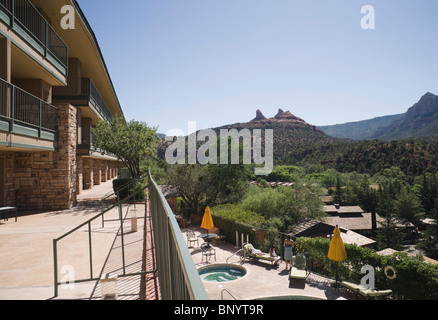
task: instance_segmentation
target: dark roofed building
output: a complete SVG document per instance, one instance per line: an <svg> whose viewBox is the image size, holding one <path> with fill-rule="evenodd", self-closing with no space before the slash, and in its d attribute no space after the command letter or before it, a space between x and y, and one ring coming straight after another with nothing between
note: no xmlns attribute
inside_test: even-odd
<svg viewBox="0 0 438 320"><path fill-rule="evenodd" d="M334 226L329 223L311 219L305 218L295 227L291 234L292 237L327 238L331 237L336 226ZM351 230L349 230L343 227L339 227L341 231L341 237L346 244L355 244L362 247L372 247L375 243L375 241Z"/></svg>
<svg viewBox="0 0 438 320"><path fill-rule="evenodd" d="M334 226L338 225L340 227L353 231L367 234L367 232L372 230L372 214L364 211L358 206L344 206L332 205L330 206L324 206L324 211L328 216L325 221L330 225ZM411 231L416 227L406 219L402 218L395 218L394 220L397 228L406 229L407 233ZM382 228L382 224L386 222L385 218L381 217L380 215L376 214L377 227L378 229Z"/></svg>

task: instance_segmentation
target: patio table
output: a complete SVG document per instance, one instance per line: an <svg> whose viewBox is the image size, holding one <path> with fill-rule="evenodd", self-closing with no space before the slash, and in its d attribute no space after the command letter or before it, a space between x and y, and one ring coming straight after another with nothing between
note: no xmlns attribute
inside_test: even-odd
<svg viewBox="0 0 438 320"><path fill-rule="evenodd" d="M200 238L204 240L204 242L209 243L210 243L219 235L212 233L208 233L210 234L202 234L198 236Z"/></svg>

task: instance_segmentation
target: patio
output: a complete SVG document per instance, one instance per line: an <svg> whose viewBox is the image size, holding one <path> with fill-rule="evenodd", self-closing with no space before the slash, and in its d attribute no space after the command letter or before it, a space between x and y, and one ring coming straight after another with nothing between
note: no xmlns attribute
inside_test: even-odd
<svg viewBox="0 0 438 320"><path fill-rule="evenodd" d="M240 261L240 254L232 255L241 248L236 248L235 245L227 243L214 243L212 244L216 252L216 262L214 256L207 262L202 257L201 245L204 241L199 238L199 245L193 243L193 248L189 247L190 252L197 269L204 266L214 264L223 264L227 263L227 258L229 263L241 265L247 270L247 275L240 279L227 282L215 282L203 281L204 286L210 299L215 300L246 300L263 299L268 298L273 300L292 299L291 297L298 299L303 299L307 298L327 300L347 300L356 299L356 296L344 290L339 290L332 287L334 280L330 279L311 273L307 279L304 286L302 281L295 282L289 287L289 271L285 269L285 262L283 262L277 267L268 262L259 261L255 262L246 262L242 265ZM206 231L197 226L192 224L186 228L181 229L184 239L187 240L186 235L187 231L192 230L197 236Z"/></svg>

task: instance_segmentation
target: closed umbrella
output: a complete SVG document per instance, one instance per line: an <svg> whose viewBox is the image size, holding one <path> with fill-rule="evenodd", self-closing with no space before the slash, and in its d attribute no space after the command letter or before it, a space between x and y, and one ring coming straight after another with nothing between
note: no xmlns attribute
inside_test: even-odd
<svg viewBox="0 0 438 320"><path fill-rule="evenodd" d="M328 258L332 260L337 262L336 269L336 288L338 285L338 268L339 262L343 261L347 259L347 255L343 241L341 237L341 232L337 225L333 232L333 236L331 242L328 255Z"/></svg>
<svg viewBox="0 0 438 320"><path fill-rule="evenodd" d="M214 226L212 218L209 207L208 206L205 210L204 216L202 221L201 228L206 229L208 234L208 230L212 229Z"/></svg>

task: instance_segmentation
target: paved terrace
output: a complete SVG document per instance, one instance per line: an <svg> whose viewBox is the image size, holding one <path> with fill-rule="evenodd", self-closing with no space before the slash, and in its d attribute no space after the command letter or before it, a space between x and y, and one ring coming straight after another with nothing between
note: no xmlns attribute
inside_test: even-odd
<svg viewBox="0 0 438 320"><path fill-rule="evenodd" d="M6 221L0 221L0 300L43 300L54 299L53 239L57 238L95 216L101 212L101 199L112 191L112 180L86 191L78 197L78 206L69 210L19 213L18 222L13 219ZM98 278L105 273L122 273L120 222L106 222L102 229L101 218L92 223L93 265L93 277ZM67 275L80 279L89 278L88 228L86 227L59 242L58 252L59 260L59 281L63 281L63 277ZM148 271L154 268L152 257L150 229L146 230L151 221L138 218L138 232L130 232L131 225L130 220L124 223L125 239L125 256L126 274L139 272L147 265ZM157 299L156 279L150 275L119 278L118 283L119 300ZM71 287L59 287L59 296L55 299L101 299L101 295L99 282L76 283ZM145 217L146 209L144 204L136 204L137 217ZM114 209L105 215L106 220L118 218L118 210ZM133 206L123 205L124 216ZM106 201L107 206L115 202L115 197ZM150 259L144 259L147 254Z"/></svg>
<svg viewBox="0 0 438 320"><path fill-rule="evenodd" d="M19 213L18 222L13 219L6 221L0 221L0 300L33 300L70 299L97 300L101 299L100 285L98 281L75 283L73 287L59 287L59 296L54 299L53 254L53 239L57 238L100 213L101 207L101 199L112 190L112 182L110 181L85 192L78 197L79 205L69 210ZM339 291L331 287L333 281L313 274L309 276L304 287L299 283L295 286L289 287L288 275L284 262L277 268L266 262L248 262L243 265L247 270L247 275L239 280L222 283L203 282L210 300L220 300L222 290L227 289L239 300L287 296L304 296L332 300L356 298L347 292ZM119 222L106 222L103 229L99 218L92 225L93 253L93 277L99 278L101 274L114 272L121 275L122 270L120 226ZM134 273L145 269L149 271L155 269L151 230L151 221L147 219L138 219L138 232L130 232L130 221L124 222L126 273ZM59 281L63 280L63 276L74 270L75 279L83 279L89 277L88 229L84 228L59 243ZM118 282L119 300L159 300L158 281L152 273L147 275L119 278ZM216 263L226 263L228 258L238 250L233 244L215 244L217 261L210 260L208 264ZM207 265L202 259L200 247L195 245L190 251L197 268ZM147 217L145 204L136 204L137 217ZM117 208L106 214L105 219L114 219L118 217ZM193 225L188 227L200 235L203 230ZM133 206L123 205L123 215ZM239 257L234 256L229 262L240 263ZM67 273L61 274L63 266L68 266ZM233 298L224 292L224 300ZM188 229L181 229L184 238ZM114 198L108 201L108 205L115 202Z"/></svg>

